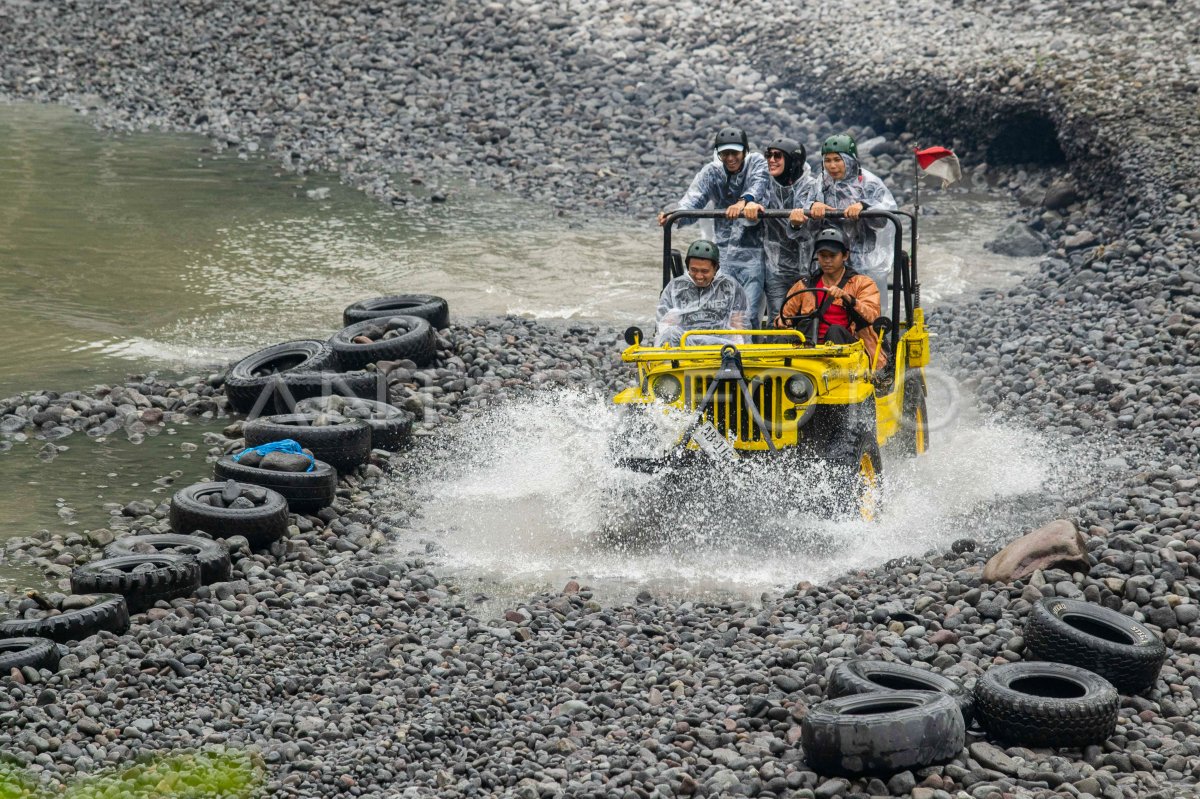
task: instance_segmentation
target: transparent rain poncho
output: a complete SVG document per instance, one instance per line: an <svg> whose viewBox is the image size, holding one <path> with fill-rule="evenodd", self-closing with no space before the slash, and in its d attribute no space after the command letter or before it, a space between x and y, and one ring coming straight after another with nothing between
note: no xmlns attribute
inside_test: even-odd
<svg viewBox="0 0 1200 799"><path fill-rule="evenodd" d="M722 265L709 287L699 288L687 273L671 280L661 293L657 313L655 346L678 346L683 333L690 330L713 329L746 329L748 317L748 295L735 279L726 274ZM688 344L744 344L744 337L735 335L725 336L700 335L688 337Z"/></svg>
<svg viewBox="0 0 1200 799"><path fill-rule="evenodd" d="M764 287L766 297L768 318L772 319L777 315L790 287L797 281L812 273L813 238L816 232L808 225L792 226L788 219L764 219L765 276ZM782 185L773 179L769 181L767 194L762 203L765 208L774 210L809 209L813 201L819 199L820 182L812 173L810 167L805 163L802 175L790 185Z"/></svg>
<svg viewBox="0 0 1200 799"><path fill-rule="evenodd" d="M844 219L835 221L846 234L850 244L851 263L855 270L886 286L892 271L893 262L892 229L891 223L884 219L861 219L854 221ZM839 153L846 165L845 178L835 181L824 169L816 200L834 208L842 210L855 203L861 202L872 209L883 210L895 210L897 205L892 194L880 178L860 166L857 157ZM816 229L830 223L834 220L812 220L811 226Z"/></svg>
<svg viewBox="0 0 1200 799"><path fill-rule="evenodd" d="M729 175L722 164L716 160L705 165L695 177L677 207L681 209L700 210L710 207L716 210L723 210L736 203L746 194L751 194L756 202L763 202L772 182L763 156L758 153L748 153L742 168L737 174ZM721 273L736 279L745 290L751 308L756 310L761 306L765 274L765 257L763 247L763 227L760 220L752 222L744 219L729 220L722 218L713 220L715 242L721 251ZM681 226L693 223L697 220L682 219L675 223Z"/></svg>

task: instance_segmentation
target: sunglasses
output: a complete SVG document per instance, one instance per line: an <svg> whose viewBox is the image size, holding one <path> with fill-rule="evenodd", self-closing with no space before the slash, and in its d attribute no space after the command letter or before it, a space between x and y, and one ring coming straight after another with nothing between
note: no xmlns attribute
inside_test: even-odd
<svg viewBox="0 0 1200 799"><path fill-rule="evenodd" d="M781 151L774 150L765 152L765 158L769 160L783 159L786 155Z"/></svg>

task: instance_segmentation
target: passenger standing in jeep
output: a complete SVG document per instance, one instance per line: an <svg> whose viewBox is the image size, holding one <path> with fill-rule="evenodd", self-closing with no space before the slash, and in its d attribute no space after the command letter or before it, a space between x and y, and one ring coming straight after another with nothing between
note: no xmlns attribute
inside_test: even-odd
<svg viewBox="0 0 1200 799"><path fill-rule="evenodd" d="M880 369L887 364L887 354L879 348L878 362L874 362L879 338L871 324L880 316L880 295L875 281L855 271L849 263L850 253L845 234L838 228L828 227L819 233L814 242L819 274L810 277L813 291L803 280L795 282L789 292L790 296L775 323L777 327L791 327L797 317L817 316L817 343L851 343L857 339L862 341L875 369Z"/></svg>
<svg viewBox="0 0 1200 799"><path fill-rule="evenodd" d="M747 204L761 202L767 193L770 177L765 159L761 154L750 152L746 132L739 128L725 128L718 132L714 141L715 159L702 167L677 205L677 209L698 210L709 207L725 211L724 215L713 223L715 242L721 249L723 260L721 272L737 281L745 291L749 305L747 325L754 328L762 318L762 302L764 294L765 260L763 245L763 227L760 222L742 217ZM695 223L696 219L683 217L675 224L682 226ZM659 226L664 224L668 214L664 211L658 215Z"/></svg>

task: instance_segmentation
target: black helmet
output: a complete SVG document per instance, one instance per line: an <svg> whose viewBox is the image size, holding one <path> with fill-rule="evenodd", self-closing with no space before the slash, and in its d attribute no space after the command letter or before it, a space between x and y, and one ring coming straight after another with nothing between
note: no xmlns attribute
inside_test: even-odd
<svg viewBox="0 0 1200 799"><path fill-rule="evenodd" d="M784 171L778 181L784 185L790 185L802 176L807 156L806 148L795 140L784 137L780 137L773 140L766 145L764 151L775 149L782 151L785 156L785 166Z"/></svg>
<svg viewBox="0 0 1200 799"><path fill-rule="evenodd" d="M702 239L697 239L691 243L688 249L684 260L686 265L693 257L712 261L719 269L719 249L717 245L710 241Z"/></svg>
<svg viewBox="0 0 1200 799"><path fill-rule="evenodd" d="M814 253L824 249L836 248L842 252L849 253L849 247L844 233L841 229L831 226L823 228L814 239Z"/></svg>
<svg viewBox="0 0 1200 799"><path fill-rule="evenodd" d="M748 152L748 140L746 132L740 128L730 127L721 129L716 135L714 142L714 150L720 152L722 148L731 145L735 145L740 146L742 153Z"/></svg>

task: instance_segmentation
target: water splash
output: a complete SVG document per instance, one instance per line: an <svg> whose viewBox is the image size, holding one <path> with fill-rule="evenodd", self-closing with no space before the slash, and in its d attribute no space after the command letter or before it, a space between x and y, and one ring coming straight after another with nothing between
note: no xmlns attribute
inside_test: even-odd
<svg viewBox="0 0 1200 799"><path fill-rule="evenodd" d="M444 433L416 453L395 489L417 506L412 528L395 544L398 557L418 551L481 592L517 597L577 579L611 601L630 597L642 589L674 595L756 597L803 580L824 581L843 572L943 547L961 536L982 540L1010 536L1024 526L1042 524L1061 512L1063 495L1083 490L1088 470L1071 449L1029 428L981 419L947 381L930 380L929 406L933 445L925 456L909 459L885 449L883 510L878 521L831 520L811 511L838 483L816 465L801 472L779 460L730 469L681 470L659 475L642 475L617 466L613 458L630 445L617 410L600 394L568 390L549 392L507 405ZM671 420L663 428L671 441Z"/></svg>

